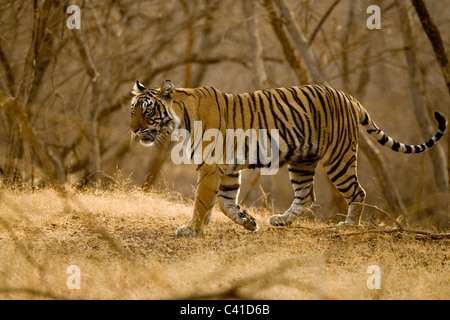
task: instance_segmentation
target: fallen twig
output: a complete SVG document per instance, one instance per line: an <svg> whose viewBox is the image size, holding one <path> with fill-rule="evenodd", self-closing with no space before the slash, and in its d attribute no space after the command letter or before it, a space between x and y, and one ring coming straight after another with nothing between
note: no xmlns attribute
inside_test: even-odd
<svg viewBox="0 0 450 320"><path fill-rule="evenodd" d="M450 238L450 233L437 233L426 231L413 229L404 227L397 221L386 211L376 206L368 204L362 203L355 203L353 204L369 207L374 209L386 215L388 219L395 223L398 228L397 229L381 230L368 230L359 232L349 233L345 235L357 235L367 233L387 233L404 232L413 234L424 235L430 236L430 237L435 239L446 238Z"/></svg>
<svg viewBox="0 0 450 320"><path fill-rule="evenodd" d="M374 205L367 204L358 202L354 202L353 204L368 207L375 209L380 212L384 214L389 220L393 222L397 225L399 229L404 230L404 227L396 220L386 211Z"/></svg>

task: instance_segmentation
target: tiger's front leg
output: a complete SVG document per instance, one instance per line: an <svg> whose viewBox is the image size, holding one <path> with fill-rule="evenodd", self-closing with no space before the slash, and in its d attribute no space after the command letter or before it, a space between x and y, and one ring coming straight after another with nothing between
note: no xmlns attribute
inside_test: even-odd
<svg viewBox="0 0 450 320"><path fill-rule="evenodd" d="M237 203L240 186L240 172L236 173L225 174L222 178L222 180L219 188L218 199L219 206L222 212L228 217L236 223L242 225L246 229L252 231L258 230L258 226L255 219L245 210L240 207Z"/></svg>
<svg viewBox="0 0 450 320"><path fill-rule="evenodd" d="M185 225L176 230L176 236L198 236L204 234L207 225L210 217L211 212L215 204L217 194L222 176L222 172L217 165L211 165L203 164L198 171L198 178L193 215L190 221Z"/></svg>

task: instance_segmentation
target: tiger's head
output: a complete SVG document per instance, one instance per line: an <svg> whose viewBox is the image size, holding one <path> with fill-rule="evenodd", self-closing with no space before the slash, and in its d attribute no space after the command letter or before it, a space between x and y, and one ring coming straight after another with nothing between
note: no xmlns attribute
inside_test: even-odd
<svg viewBox="0 0 450 320"><path fill-rule="evenodd" d="M162 83L161 88L148 89L137 80L132 91L134 95L131 102L131 123L130 127L132 139L138 138L143 146L150 146L154 142L161 143L167 141L166 139L176 128L179 122L172 112L172 102L174 86L171 81L167 80Z"/></svg>

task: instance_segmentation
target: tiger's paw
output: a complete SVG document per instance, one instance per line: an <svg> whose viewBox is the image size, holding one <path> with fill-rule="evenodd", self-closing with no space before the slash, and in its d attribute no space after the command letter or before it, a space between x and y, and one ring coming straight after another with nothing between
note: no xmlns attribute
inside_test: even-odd
<svg viewBox="0 0 450 320"><path fill-rule="evenodd" d="M259 228L255 219L245 210L244 210L241 209L240 213L239 211L239 217L241 221L242 226L247 230L253 231L257 231Z"/></svg>
<svg viewBox="0 0 450 320"><path fill-rule="evenodd" d="M291 224L290 222L286 221L283 215L274 215L270 217L269 222L271 225L276 226L290 226Z"/></svg>
<svg viewBox="0 0 450 320"><path fill-rule="evenodd" d="M351 216L347 216L345 222L339 222L337 225L337 227L359 227L360 225L360 216L353 217Z"/></svg>
<svg viewBox="0 0 450 320"><path fill-rule="evenodd" d="M191 226L187 225L184 225L176 230L175 235L181 237L196 237L204 234L205 233L201 230L194 230Z"/></svg>
<svg viewBox="0 0 450 320"><path fill-rule="evenodd" d="M343 222L339 222L336 226L336 229L345 230L352 230L357 229L361 227L363 227L358 223L356 223L352 221L347 221Z"/></svg>

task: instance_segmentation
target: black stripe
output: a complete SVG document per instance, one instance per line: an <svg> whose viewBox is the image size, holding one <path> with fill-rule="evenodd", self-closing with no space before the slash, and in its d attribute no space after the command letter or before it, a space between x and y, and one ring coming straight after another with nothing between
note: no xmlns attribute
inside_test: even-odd
<svg viewBox="0 0 450 320"><path fill-rule="evenodd" d="M274 121L275 126L279 131L282 131L282 133L280 132L280 137L284 140L286 141L286 133L287 127L282 121L276 114L274 109L272 106L272 96L271 92L265 90L261 92L264 94L268 101L268 107Z"/></svg>
<svg viewBox="0 0 450 320"><path fill-rule="evenodd" d="M220 117L222 118L220 105L221 105L218 99L218 91L219 93L221 92L217 89L213 87L210 88L213 90L217 106L219 118ZM218 130L221 130L222 125L222 121L219 121L219 126Z"/></svg>
<svg viewBox="0 0 450 320"><path fill-rule="evenodd" d="M305 180L299 181L291 179L292 180L290 180L292 184L300 185L305 184L307 184L313 181L313 177L310 178Z"/></svg>
<svg viewBox="0 0 450 320"><path fill-rule="evenodd" d="M353 186L355 189L359 186L358 182L354 181L356 182L352 182L348 187L344 188L338 188L338 189L340 193L344 193L348 192Z"/></svg>
<svg viewBox="0 0 450 320"><path fill-rule="evenodd" d="M254 128L253 122L254 124L254 118L253 114L254 112L258 112L259 115L259 113L257 107L257 105L255 97L254 92L250 92L249 95L251 99L251 101L249 100L250 109L252 113L250 128Z"/></svg>
<svg viewBox="0 0 450 320"><path fill-rule="evenodd" d="M275 92L277 92L281 99L286 105L286 106L290 113L292 118L292 120L295 124L295 126L292 126L292 130L295 131L297 137L301 138L299 139L304 139L304 138L307 134L305 130L305 125L303 121L302 117L289 103L286 96L282 90L280 89L275 89ZM296 121L296 116L294 115L294 111L296 113L299 118L301 124L300 126L298 121ZM277 103L277 105L280 109L284 109L282 105L278 103L280 102L276 99Z"/></svg>
<svg viewBox="0 0 450 320"><path fill-rule="evenodd" d="M313 96L315 98L316 98L315 93L312 89L312 86L310 85L305 85L307 86L302 86L301 89L303 93L304 91L303 89L309 90Z"/></svg>
<svg viewBox="0 0 450 320"><path fill-rule="evenodd" d="M434 140L430 139L427 143L426 141L426 145L429 149L430 148L434 145Z"/></svg>
<svg viewBox="0 0 450 320"><path fill-rule="evenodd" d="M400 147L400 144L396 141L394 141L394 143L391 149L394 151L398 152Z"/></svg>
<svg viewBox="0 0 450 320"><path fill-rule="evenodd" d="M353 179L357 180L357 176L355 174L351 176L344 181L339 183L340 184L336 184L336 187L338 187L342 186L347 183L351 180Z"/></svg>
<svg viewBox="0 0 450 320"><path fill-rule="evenodd" d="M265 104L262 97L262 95L259 91L258 96L260 104L260 107L262 115L265 125L265 127L263 128L269 129L268 126L267 120L267 116L265 112ZM268 133L270 137L270 133L268 129ZM260 128L261 130L261 127Z"/></svg>
<svg viewBox="0 0 450 320"><path fill-rule="evenodd" d="M222 93L222 95L225 101L225 113L226 127L228 127L228 117L229 103L229 99L227 94L226 93Z"/></svg>
<svg viewBox="0 0 450 320"><path fill-rule="evenodd" d="M354 195L349 204L353 203L358 196L363 195L363 197L365 196L365 192L366 191L362 190L361 191Z"/></svg>
<svg viewBox="0 0 450 320"><path fill-rule="evenodd" d="M245 129L245 117L244 112L243 103L241 95L237 95L237 96L239 103L241 115L242 127L241 125L242 129ZM234 129L237 129L235 126Z"/></svg>
<svg viewBox="0 0 450 320"><path fill-rule="evenodd" d="M297 92L295 88L289 87L291 88L286 88L291 94L298 106L300 106L305 113L307 112L307 111L301 100L298 96ZM308 96L306 94L302 92L304 96ZM309 100L309 97L308 98Z"/></svg>
<svg viewBox="0 0 450 320"><path fill-rule="evenodd" d="M383 138L377 141L382 145L385 145L388 140L388 137L385 135L383 135Z"/></svg>
<svg viewBox="0 0 450 320"><path fill-rule="evenodd" d="M228 177L233 178L238 178L240 175L240 173L238 172L234 173L227 174Z"/></svg>
<svg viewBox="0 0 450 320"><path fill-rule="evenodd" d="M235 100L237 100L235 95L233 95L233 111L232 115L233 123L233 127L231 128L236 128L236 105L237 101Z"/></svg>
<svg viewBox="0 0 450 320"><path fill-rule="evenodd" d="M365 126L368 125L369 121L368 123L369 118L367 112L364 112L364 119L361 123L361 125Z"/></svg>
<svg viewBox="0 0 450 320"><path fill-rule="evenodd" d="M330 159L329 164L337 163L331 168L331 170L327 173L331 174L338 168L343 157L350 149L351 145L347 143L348 135L347 131L343 131L345 132L339 132L338 136L338 140L336 142L331 154L335 156Z"/></svg>
<svg viewBox="0 0 450 320"><path fill-rule="evenodd" d="M304 175L313 175L316 173L313 171L309 170L305 170L289 168L289 172L293 172L297 174Z"/></svg>
<svg viewBox="0 0 450 320"><path fill-rule="evenodd" d="M351 164L352 166L356 160L356 155L352 156L350 160L346 163L343 169L339 172L331 179L334 184L341 176L342 176L347 172Z"/></svg>
<svg viewBox="0 0 450 320"><path fill-rule="evenodd" d="M185 90L175 89L175 92L184 94L185 95L190 96L194 96L193 94L189 93Z"/></svg>
<svg viewBox="0 0 450 320"><path fill-rule="evenodd" d="M224 199L231 200L235 200L236 198L237 197L233 197L222 195L224 194L220 194L218 195Z"/></svg>
<svg viewBox="0 0 450 320"><path fill-rule="evenodd" d="M277 99L276 98L275 96L274 98L272 92L268 91L267 90L267 94L269 94L271 99L270 100L274 99L279 110L283 116L285 121L289 121L286 113L285 112L284 108L279 104Z"/></svg>
<svg viewBox="0 0 450 320"><path fill-rule="evenodd" d="M240 187L239 183L234 185L229 186L221 185L220 184L219 190L222 191L226 192L238 190Z"/></svg>

